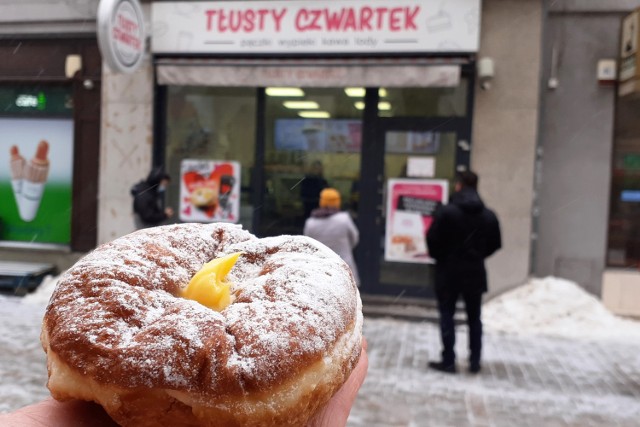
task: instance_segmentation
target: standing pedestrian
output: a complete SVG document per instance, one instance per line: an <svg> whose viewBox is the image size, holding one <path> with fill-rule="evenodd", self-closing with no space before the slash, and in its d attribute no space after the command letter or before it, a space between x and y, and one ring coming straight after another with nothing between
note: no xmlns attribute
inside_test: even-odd
<svg viewBox="0 0 640 427"><path fill-rule="evenodd" d="M357 245L359 238L359 232L350 216L348 212L341 211L341 198L340 194L336 189L330 188L326 188L320 192L319 204L319 208L313 210L310 217L306 221L304 227L304 235L314 238L327 246L339 255L349 266L354 277L355 282L359 285L359 277L357 268L352 254L353 248Z"/></svg>
<svg viewBox="0 0 640 427"><path fill-rule="evenodd" d="M481 370L482 329L481 314L482 294L487 291L487 278L485 266L485 259L501 248L501 235L499 222L494 212L486 207L477 192L478 176L469 170L457 175L454 193L449 204L439 207L434 214L434 220L427 234L427 243L430 256L435 259L435 289L438 305L442 346L442 357L440 362L429 362L430 368L449 373L456 373L454 345L455 341L454 315L458 298L463 297L469 331L469 371L474 374Z"/></svg>
<svg viewBox="0 0 640 427"><path fill-rule="evenodd" d="M135 218L136 228L141 229L159 225L173 216L173 209L170 207L165 207L164 197L166 188L170 181L169 175L165 173L163 167L156 167L151 170L146 180L141 181L132 187L131 194L133 197L133 209Z"/></svg>

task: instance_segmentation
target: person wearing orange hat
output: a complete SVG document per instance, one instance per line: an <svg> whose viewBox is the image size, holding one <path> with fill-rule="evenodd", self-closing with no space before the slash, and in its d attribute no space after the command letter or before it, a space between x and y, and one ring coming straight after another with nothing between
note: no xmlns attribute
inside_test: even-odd
<svg viewBox="0 0 640 427"><path fill-rule="evenodd" d="M359 239L359 232L348 212L341 211L341 197L339 192L333 188L326 188L320 192L319 208L313 210L310 217L305 221L304 230L304 234L319 241L327 246L339 255L350 267L356 282L359 286L359 277L352 251L357 244Z"/></svg>

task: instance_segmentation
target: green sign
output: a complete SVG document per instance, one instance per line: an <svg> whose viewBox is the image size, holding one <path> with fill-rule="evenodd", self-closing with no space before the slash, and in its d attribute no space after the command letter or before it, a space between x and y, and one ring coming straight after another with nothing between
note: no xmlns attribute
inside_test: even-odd
<svg viewBox="0 0 640 427"><path fill-rule="evenodd" d="M48 116L71 117L73 113L72 92L70 87L66 86L49 86L40 88L32 86L8 86L6 87L0 87L0 115L5 116Z"/></svg>

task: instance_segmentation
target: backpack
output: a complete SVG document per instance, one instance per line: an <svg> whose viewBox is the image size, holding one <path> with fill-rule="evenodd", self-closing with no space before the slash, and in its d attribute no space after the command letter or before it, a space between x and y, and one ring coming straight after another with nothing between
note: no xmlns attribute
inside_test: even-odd
<svg viewBox="0 0 640 427"><path fill-rule="evenodd" d="M141 180L141 181L132 186L130 190L130 194L134 197L135 197L144 191L147 187L145 180Z"/></svg>

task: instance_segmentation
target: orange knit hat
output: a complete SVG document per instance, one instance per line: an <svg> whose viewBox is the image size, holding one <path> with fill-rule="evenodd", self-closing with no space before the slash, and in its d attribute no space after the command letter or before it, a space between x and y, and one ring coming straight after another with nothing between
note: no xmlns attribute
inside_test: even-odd
<svg viewBox="0 0 640 427"><path fill-rule="evenodd" d="M327 188L321 191L320 196L319 206L323 208L341 208L341 198L340 194L336 189L332 188Z"/></svg>

